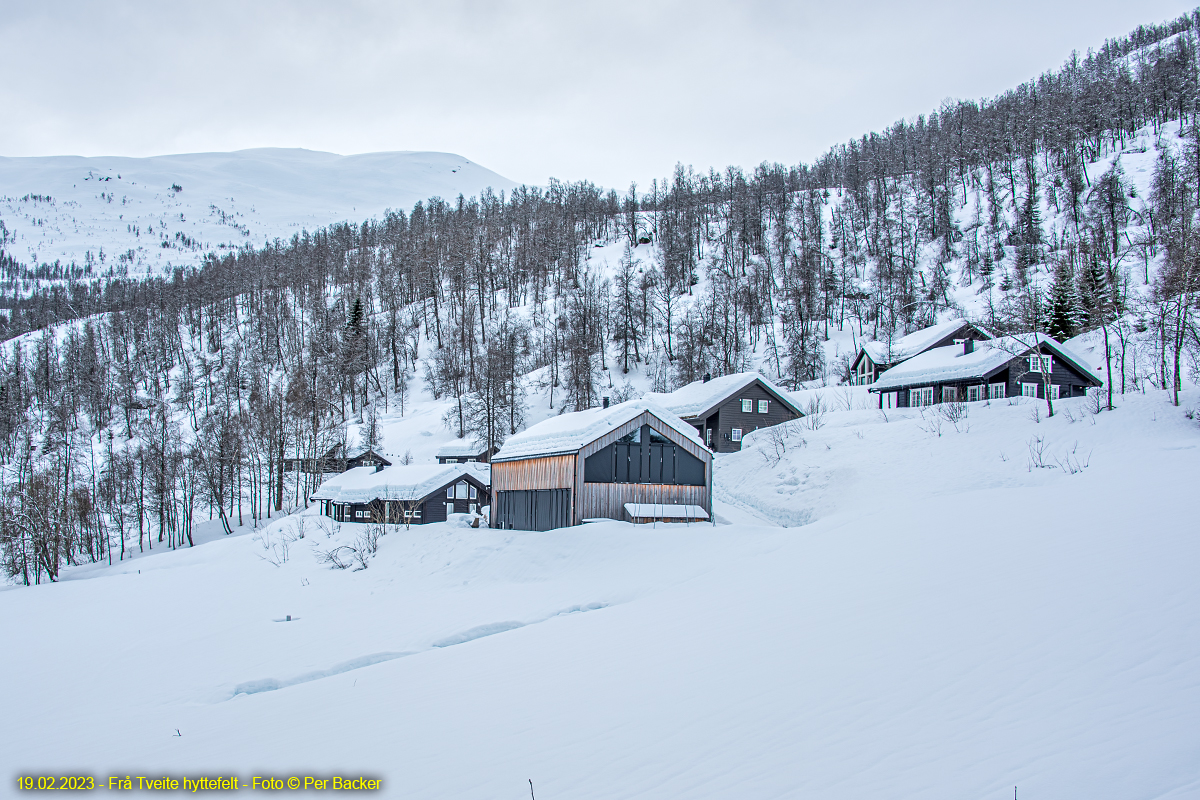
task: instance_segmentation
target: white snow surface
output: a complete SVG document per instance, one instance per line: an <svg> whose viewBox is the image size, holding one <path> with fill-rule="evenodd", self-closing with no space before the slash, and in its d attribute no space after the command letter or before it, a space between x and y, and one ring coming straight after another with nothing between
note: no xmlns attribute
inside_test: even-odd
<svg viewBox="0 0 1200 800"><path fill-rule="evenodd" d="M707 381L695 381L669 393L648 393L645 398L658 403L681 418L694 417L706 411L719 401L758 380L762 382L778 395L791 403L787 392L759 373L744 372L717 377Z"/></svg>
<svg viewBox="0 0 1200 800"><path fill-rule="evenodd" d="M871 341L862 343L862 348L875 364L890 363L909 358L924 351L968 321L961 318L954 318L938 324L915 331L894 341L889 352L887 341Z"/></svg>
<svg viewBox="0 0 1200 800"><path fill-rule="evenodd" d="M563 414L542 421L510 437L492 459L493 463L508 460L573 452L647 411L651 412L664 423L700 447L705 447L695 429L652 398L644 398L613 405L608 408L597 408Z"/></svg>
<svg viewBox="0 0 1200 800"><path fill-rule="evenodd" d="M463 476L469 475L485 485L490 485L490 467L487 463L469 462L454 464L429 464L395 465L376 471L374 467L353 468L322 483L312 495L314 500L332 500L338 503L367 503L373 500L411 501L420 499Z"/></svg>
<svg viewBox="0 0 1200 800"><path fill-rule="evenodd" d="M633 518L647 518L651 517L664 518L678 518L709 519L709 515L701 506L688 504L655 504L625 503L624 508Z"/></svg>
<svg viewBox="0 0 1200 800"><path fill-rule="evenodd" d="M975 343L973 353L964 353L963 345L949 345L924 352L883 372L870 389L874 391L910 386L924 382L939 382L980 378L1030 350L1040 342L1047 354L1054 354L1069 361L1080 371L1103 381L1102 375L1062 344L1044 334L1039 333L1004 337Z"/></svg>
<svg viewBox="0 0 1200 800"><path fill-rule="evenodd" d="M438 448L437 453L437 457L471 457L478 456L487 448L472 441L455 440Z"/></svg>
<svg viewBox="0 0 1200 800"><path fill-rule="evenodd" d="M1117 395L1117 410L1091 416L1083 399L1061 401L1055 418L1038 417L1027 398L969 405L968 425L935 427L932 410L838 411L789 423L782 455L762 431L747 436L742 452L716 458L717 524L637 526L611 521L542 533L470 529L466 519L389 530L366 571L330 570L319 553L354 543L359 524L333 525L310 510L189 549L66 569L60 583L0 591L7 646L0 651L0 682L7 690L0 748L11 774L169 775L373 775L384 779L383 798L526 798L532 778L538 798L888 798L1008 800L1017 785L1022 798L1200 797L1200 583L1194 578L1200 543L1189 505L1200 453L1200 426L1183 412L1200 404L1200 392L1189 385L1178 409L1160 392ZM1077 472L1030 464L1031 443L1042 439L1049 464L1071 454L1088 466ZM304 531L281 561L278 542ZM0 796L19 796L12 778L0 783Z"/></svg>
<svg viewBox="0 0 1200 800"><path fill-rule="evenodd" d="M93 273L161 273L173 267L199 264L207 252L223 253L249 245L259 247L277 238L287 240L297 233L345 220L356 224L392 209L408 212L416 202L435 196L451 201L461 193L469 197L491 186L496 192L512 190L515 183L459 155L433 152L382 152L346 156L302 149L265 148L228 152L167 155L141 158L56 156L50 157L0 157L0 217L10 233L9 253L23 263L92 263Z"/></svg>

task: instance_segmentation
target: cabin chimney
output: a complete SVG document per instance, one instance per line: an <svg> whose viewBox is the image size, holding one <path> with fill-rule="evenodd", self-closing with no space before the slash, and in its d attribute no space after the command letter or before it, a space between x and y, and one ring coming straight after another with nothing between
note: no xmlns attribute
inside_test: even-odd
<svg viewBox="0 0 1200 800"><path fill-rule="evenodd" d="M974 349L974 340L970 338L966 338L963 343L963 355L973 353Z"/></svg>
<svg viewBox="0 0 1200 800"><path fill-rule="evenodd" d="M602 408L607 409L610 404L610 398L606 396L602 398Z"/></svg>
<svg viewBox="0 0 1200 800"><path fill-rule="evenodd" d="M703 377L703 382L706 383L710 381L711 379L711 374L709 373L705 373Z"/></svg>

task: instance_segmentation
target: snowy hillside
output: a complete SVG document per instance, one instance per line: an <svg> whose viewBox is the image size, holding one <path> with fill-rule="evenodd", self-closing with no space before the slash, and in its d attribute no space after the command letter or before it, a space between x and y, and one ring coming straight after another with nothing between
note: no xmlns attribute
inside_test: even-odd
<svg viewBox="0 0 1200 800"><path fill-rule="evenodd" d="M8 692L0 742L7 762L31 773L63 767L94 775L366 775L383 777L385 797L527 797L531 777L539 797L802 797L1009 798L1016 784L1022 797L1196 797L1200 791L1195 755L1200 745L1200 586L1193 575L1200 547L1185 507L1200 450L1200 429L1159 392L1125 395L1117 411L1092 415L1083 400L1064 401L1049 421L1025 400L970 404L967 419L935 426L929 412L830 411L817 431L797 423L782 454L756 433L742 453L718 460L718 490L775 517L781 508L810 509L811 524L797 529L755 525L737 506L718 503L719 525L639 527L613 522L544 533L476 530L456 521L388 532L367 571L331 571L317 556L361 529L304 515L304 539L297 539L297 516L276 521L265 531L106 565L68 568L61 583L0 592L0 611L14 643L0 655L2 685L55 690ZM1032 455L1039 436L1045 443L1041 466ZM1059 468L1070 453L1080 470ZM1200 400L1189 388L1185 409Z"/></svg>
<svg viewBox="0 0 1200 800"><path fill-rule="evenodd" d="M382 215L386 209L409 210L416 203L437 195L446 199L476 195L489 187L497 192L511 190L513 182L458 155L427 152L386 152L346 156L300 149L263 148L226 153L183 154L140 158L67 156L0 159L0 218L9 233L8 253L30 265L58 262L90 267L92 274L137 274L169 272L171 267L198 264L206 253L256 246L339 221L357 222Z"/></svg>

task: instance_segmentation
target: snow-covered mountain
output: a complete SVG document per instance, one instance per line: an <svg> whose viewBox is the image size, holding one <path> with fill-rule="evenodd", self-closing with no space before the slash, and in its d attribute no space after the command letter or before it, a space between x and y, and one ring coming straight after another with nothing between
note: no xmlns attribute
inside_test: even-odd
<svg viewBox="0 0 1200 800"><path fill-rule="evenodd" d="M0 220L7 230L9 254L27 264L91 265L92 274L146 274L198 263L206 253L264 243L343 220L358 222L381 215L388 208L408 211L418 201L438 196L451 200L461 194L473 196L490 187L497 192L511 190L515 183L459 155L431 152L384 152L345 156L301 149L264 148L233 152L168 155L142 158L61 156L0 159Z"/></svg>

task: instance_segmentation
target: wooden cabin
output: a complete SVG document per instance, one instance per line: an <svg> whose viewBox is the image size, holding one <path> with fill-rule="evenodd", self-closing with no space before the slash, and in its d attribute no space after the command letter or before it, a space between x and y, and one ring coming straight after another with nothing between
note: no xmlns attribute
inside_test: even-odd
<svg viewBox="0 0 1200 800"><path fill-rule="evenodd" d="M444 521L453 513L480 514L490 502L489 469L487 465L473 463L446 465L400 465L378 470L372 466L353 468L323 483L311 496L312 501L321 503L322 514L339 522L371 523L376 522L419 524Z"/></svg>
<svg viewBox="0 0 1200 800"><path fill-rule="evenodd" d="M316 459L300 458L289 458L284 460L285 472L300 471L311 474L339 473L361 467L372 467L380 469L393 465L392 458L376 452L370 448L357 451L345 452L339 442Z"/></svg>
<svg viewBox="0 0 1200 800"><path fill-rule="evenodd" d="M650 393L646 398L658 403L694 427L708 448L719 453L740 451L742 439L752 431L802 417L803 413L783 391L758 373L738 373L691 383L671 393Z"/></svg>
<svg viewBox="0 0 1200 800"><path fill-rule="evenodd" d="M963 342L926 351L882 373L868 391L879 394L879 407L883 409L927 406L947 402L971 402L1021 396L1045 399L1048 379L1051 399L1085 396L1088 388L1102 385L1102 379L1077 356L1051 337L1039 333L1016 336L1009 336L978 342L969 338Z"/></svg>
<svg viewBox="0 0 1200 800"><path fill-rule="evenodd" d="M495 446L489 447L468 441L458 440L440 448L437 452L436 457L439 464L468 463L476 462L483 463L489 463L492 455L500 448Z"/></svg>
<svg viewBox="0 0 1200 800"><path fill-rule="evenodd" d="M909 359L929 350L961 343L966 340L982 341L995 338L990 332L963 319L955 319L916 331L893 341L876 341L862 343L851 366L851 383L855 385L868 385L874 383L881 373Z"/></svg>
<svg viewBox="0 0 1200 800"><path fill-rule="evenodd" d="M608 407L561 415L544 421L510 438L492 458L492 488L495 495L490 524L498 529L545 530L576 525L593 518L627 519L626 503L693 506L711 515L712 454L693 427L654 402L637 400Z"/></svg>

